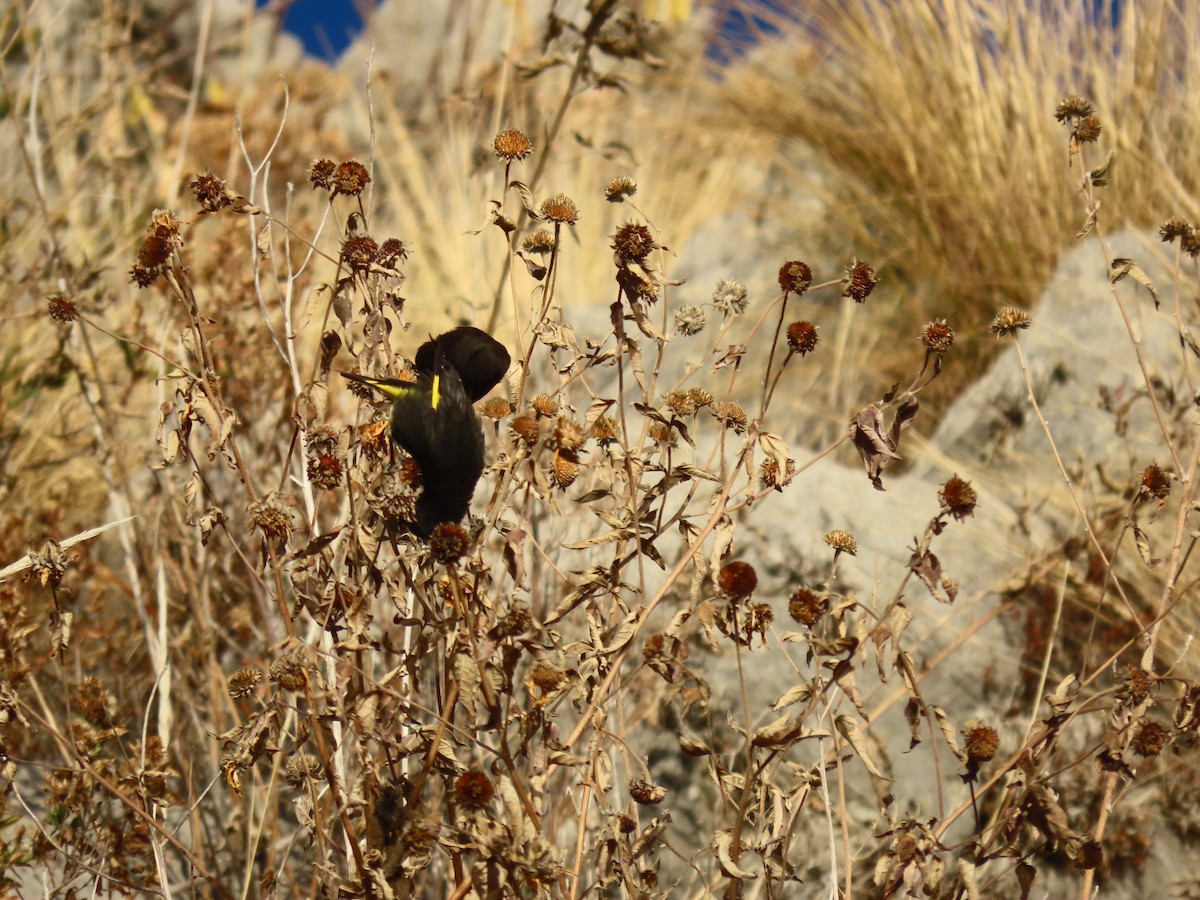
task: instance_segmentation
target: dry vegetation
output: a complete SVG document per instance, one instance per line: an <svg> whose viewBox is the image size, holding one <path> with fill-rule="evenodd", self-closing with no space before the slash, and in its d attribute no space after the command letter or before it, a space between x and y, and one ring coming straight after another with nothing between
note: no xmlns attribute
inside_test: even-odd
<svg viewBox="0 0 1200 900"><path fill-rule="evenodd" d="M505 53L474 60L442 94L410 98L299 66L282 84L243 57L261 34L245 22L197 24L188 5L5 6L0 14L4 197L0 202L0 361L0 565L0 873L10 894L256 897L683 896L1090 896L1094 885L1134 885L1157 835L1194 844L1200 690L1188 653L1200 444L1195 428L1196 216L1199 14L1190 3L1147 2L1113 28L1046 3L813 3L787 43L718 84L705 78L696 34L669 35L615 0L596 0L514 29ZM1173 370L1143 369L1162 454L1139 465L1140 481L1079 489L1077 531L1063 549L1087 570L1086 592L1064 598L1052 566L1016 574L1029 672L986 719L954 719L953 698L924 695L905 594L957 595L934 553L941 535L977 513L973 486L956 477L929 491L929 522L906 570L883 572L872 599L849 592L838 576L855 535L829 530L827 557L773 596L756 564L755 512L793 502L795 528L808 528L801 493L839 447L853 448L878 483L931 386L969 378L962 344L1020 344L1033 300L1065 245L1124 222L1160 222L1176 254L1175 286L1162 289L1183 347ZM506 387L480 404L490 459L467 522L419 542L407 530L421 477L388 440L385 408L347 390L338 369L395 374L426 333L459 318L490 327L514 352ZM715 287L678 284L676 256L704 221L745 201L747 161L767 169L782 141L816 150L830 216L806 251L764 261L747 234L746 269ZM938 792L920 811L891 805L888 752L859 686L887 675ZM839 428L820 448L785 443L797 394L837 367L895 388L822 410ZM746 688L768 656L792 667L773 708L751 708ZM1134 265L1098 255L1124 311L1141 275ZM716 705L707 669L719 655L734 661L733 708ZM564 319L584 305L603 328L570 327ZM791 226L768 201L765 229Z"/></svg>

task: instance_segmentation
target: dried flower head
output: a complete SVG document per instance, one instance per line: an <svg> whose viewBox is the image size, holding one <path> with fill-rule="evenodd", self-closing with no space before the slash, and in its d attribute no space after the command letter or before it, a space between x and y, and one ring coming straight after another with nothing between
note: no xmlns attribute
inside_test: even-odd
<svg viewBox="0 0 1200 900"><path fill-rule="evenodd" d="M627 198L633 196L637 191L637 185L635 180L627 176L620 176L611 180L606 187L605 192L606 199L610 202L621 202Z"/></svg>
<svg viewBox="0 0 1200 900"><path fill-rule="evenodd" d="M546 254L552 251L555 245L555 239L552 232L544 228L538 228L523 238L522 246L523 250L528 253Z"/></svg>
<svg viewBox="0 0 1200 900"><path fill-rule="evenodd" d="M1094 112L1094 105L1089 101L1076 95L1071 95L1060 102L1056 108L1055 117L1058 122L1063 123L1072 118L1081 118L1089 116Z"/></svg>
<svg viewBox="0 0 1200 900"><path fill-rule="evenodd" d="M1173 474L1163 470L1156 464L1150 464L1142 473L1139 489L1140 494L1153 497L1159 500L1164 500L1170 493Z"/></svg>
<svg viewBox="0 0 1200 900"><path fill-rule="evenodd" d="M644 263L649 254L658 247L649 229L645 225L634 223L626 223L619 228L613 237L612 246L621 264L631 262Z"/></svg>
<svg viewBox="0 0 1200 900"><path fill-rule="evenodd" d="M717 585L724 596L735 599L743 599L750 596L757 586L757 575L753 566L743 561L731 561L720 568L717 578Z"/></svg>
<svg viewBox="0 0 1200 900"><path fill-rule="evenodd" d="M993 728L983 725L977 725L968 730L965 736L965 752L968 762L979 763L989 761L995 756L999 746L999 736Z"/></svg>
<svg viewBox="0 0 1200 900"><path fill-rule="evenodd" d="M499 619L489 632L489 636L495 640L500 640L519 636L531 630L534 626L534 621L528 610L522 606L514 609Z"/></svg>
<svg viewBox="0 0 1200 900"><path fill-rule="evenodd" d="M952 515L955 519L960 521L972 515L975 510L977 499L976 492L969 482L965 481L954 475L943 485L939 493L939 499L942 507Z"/></svg>
<svg viewBox="0 0 1200 900"><path fill-rule="evenodd" d="M541 214L544 218L559 224L565 224L573 226L579 219L579 210L575 203L564 194L560 193L545 200L541 206Z"/></svg>
<svg viewBox="0 0 1200 900"><path fill-rule="evenodd" d="M281 539L287 537L294 528L293 510L280 494L273 492L249 505L248 516L251 526L259 529L268 538Z"/></svg>
<svg viewBox="0 0 1200 900"><path fill-rule="evenodd" d="M697 409L709 406L713 403L713 395L708 391L701 388L691 388L688 392L691 401Z"/></svg>
<svg viewBox="0 0 1200 900"><path fill-rule="evenodd" d="M817 623L827 609L827 600L820 595L805 587L800 587L795 590L789 599L788 612L792 619L798 623L810 628Z"/></svg>
<svg viewBox="0 0 1200 900"><path fill-rule="evenodd" d="M819 339L818 331L819 327L808 321L797 321L789 324L786 330L786 337L790 352L804 356L813 351L817 346Z"/></svg>
<svg viewBox="0 0 1200 900"><path fill-rule="evenodd" d="M647 432L651 440L655 441L657 444L668 447L674 447L677 442L677 436L675 430L668 424L663 422L655 421L650 424Z"/></svg>
<svg viewBox="0 0 1200 900"><path fill-rule="evenodd" d="M675 317L675 327L677 332L685 336L693 336L703 331L707 324L706 315L702 307L694 305L685 305L677 310Z"/></svg>
<svg viewBox="0 0 1200 900"><path fill-rule="evenodd" d="M305 784L311 779L319 776L322 769L319 757L311 753L297 753L289 756L284 768L284 777L287 783L295 787Z"/></svg>
<svg viewBox="0 0 1200 900"><path fill-rule="evenodd" d="M564 417L560 417L557 422L553 434L553 446L572 453L580 450L586 441L587 435L583 428L571 419Z"/></svg>
<svg viewBox="0 0 1200 900"><path fill-rule="evenodd" d="M810 267L804 262L797 260L784 262L778 273L778 281L781 288L785 293L803 294L808 288L812 280L812 272Z"/></svg>
<svg viewBox="0 0 1200 900"><path fill-rule="evenodd" d="M717 420L721 422L724 427L729 428L742 435L745 431L748 421L746 413L741 404L735 401L721 401L713 408L713 414Z"/></svg>
<svg viewBox="0 0 1200 900"><path fill-rule="evenodd" d="M779 491L790 481L795 471L795 463L792 459L787 460L786 472L781 473L778 462L775 458L767 458L760 467L760 482L763 487L769 488Z"/></svg>
<svg viewBox="0 0 1200 900"><path fill-rule="evenodd" d="M1192 230L1192 226L1185 220L1180 217L1173 217L1163 224L1159 229L1160 237L1163 242L1173 243L1176 239L1183 238Z"/></svg>
<svg viewBox="0 0 1200 900"><path fill-rule="evenodd" d="M833 549L836 553L844 552L850 555L856 555L858 547L855 537L850 531L838 529L830 532L825 535L824 539L827 545Z"/></svg>
<svg viewBox="0 0 1200 900"><path fill-rule="evenodd" d="M359 196L371 180L370 174L365 166L356 160L351 160L342 163L337 166L333 175L334 195L339 194L351 196Z"/></svg>
<svg viewBox="0 0 1200 900"><path fill-rule="evenodd" d="M1147 671L1138 666L1129 666L1126 673L1126 681L1123 691L1135 705L1144 702L1149 696L1154 683L1153 678Z"/></svg>
<svg viewBox="0 0 1200 900"><path fill-rule="evenodd" d="M237 670L229 677L227 691L231 699L238 699L249 695L263 679L261 669L244 667Z"/></svg>
<svg viewBox="0 0 1200 900"><path fill-rule="evenodd" d="M670 411L677 416L686 416L695 413L696 409L696 405L694 399L689 391L679 390L674 390L665 395L664 402Z"/></svg>
<svg viewBox="0 0 1200 900"><path fill-rule="evenodd" d="M285 690L292 692L298 692L303 690L307 682L308 678L303 658L299 652L293 651L284 654L273 661L269 669L268 677L273 682L278 684Z"/></svg>
<svg viewBox="0 0 1200 900"><path fill-rule="evenodd" d="M539 435L539 431L536 419L531 416L525 415L516 417L509 425L513 433L519 440L528 445L532 446L537 443Z"/></svg>
<svg viewBox="0 0 1200 900"><path fill-rule="evenodd" d="M551 464L550 471L551 479L556 487L564 490L572 485L577 478L580 471L580 467L576 453L564 450L560 450L554 454Z"/></svg>
<svg viewBox="0 0 1200 900"><path fill-rule="evenodd" d="M1140 727L1133 741L1133 748L1140 755L1144 757L1150 757L1158 755L1166 744L1169 738L1169 731L1157 722L1145 722Z"/></svg>
<svg viewBox="0 0 1200 900"><path fill-rule="evenodd" d="M765 633L774 621L774 612L769 603L755 603L750 606L747 612L745 629L748 635L756 633L761 635L765 638Z"/></svg>
<svg viewBox="0 0 1200 900"><path fill-rule="evenodd" d="M494 788L486 775L480 772L470 771L461 775L456 779L454 787L454 797L459 806L468 810L481 810L488 804L494 795Z"/></svg>
<svg viewBox="0 0 1200 900"><path fill-rule="evenodd" d="M309 480L320 490L334 490L341 485L344 473L343 463L334 455L330 453L319 453L309 457L307 464L307 473Z"/></svg>
<svg viewBox="0 0 1200 900"><path fill-rule="evenodd" d="M499 396L494 396L487 399L482 405L479 410L481 416L498 420L506 417L512 413L513 407L506 397Z"/></svg>
<svg viewBox="0 0 1200 900"><path fill-rule="evenodd" d="M630 781L629 790L630 795L634 801L641 805L658 805L666 798L666 789L658 785L643 779Z"/></svg>
<svg viewBox="0 0 1200 900"><path fill-rule="evenodd" d="M342 245L341 256L342 263L352 271L361 272L369 271L371 267L375 262L379 252L378 245L375 240L364 234L347 239Z"/></svg>
<svg viewBox="0 0 1200 900"><path fill-rule="evenodd" d="M333 179L336 168L336 164L331 160L322 158L313 161L310 166L309 177L313 189L333 190Z"/></svg>
<svg viewBox="0 0 1200 900"><path fill-rule="evenodd" d="M209 172L201 175L197 175L190 185L193 194L202 210L209 212L216 212L229 206L232 202L227 192L223 181Z"/></svg>
<svg viewBox="0 0 1200 900"><path fill-rule="evenodd" d="M509 129L500 132L493 138L493 149L497 158L508 161L523 160L533 152L533 146L530 140L522 131L515 129Z"/></svg>
<svg viewBox="0 0 1200 900"><path fill-rule="evenodd" d="M713 306L727 317L743 313L748 306L748 293L746 287L738 281L721 279L718 283L712 295Z"/></svg>
<svg viewBox="0 0 1200 900"><path fill-rule="evenodd" d="M1072 136L1075 141L1081 143L1096 142L1102 131L1102 127L1098 118L1092 115L1089 115L1080 120L1073 129Z"/></svg>
<svg viewBox="0 0 1200 900"><path fill-rule="evenodd" d="M843 286L842 296L854 299L857 303L862 303L871 294L878 280L874 269L867 264L854 259L851 264L846 270L847 276L843 281Z"/></svg>
<svg viewBox="0 0 1200 900"><path fill-rule="evenodd" d="M549 395L543 393L533 397L531 401L531 405L538 416L545 417L551 417L557 415L559 406L557 401Z"/></svg>
<svg viewBox="0 0 1200 900"><path fill-rule="evenodd" d="M1074 858L1074 863L1077 869L1084 871L1098 869L1103 863L1103 847L1101 842L1095 839L1089 839L1082 841Z"/></svg>
<svg viewBox="0 0 1200 900"><path fill-rule="evenodd" d="M617 423L613 418L606 415L601 415L594 421L589 434L602 447L615 441L617 437Z"/></svg>
<svg viewBox="0 0 1200 900"><path fill-rule="evenodd" d="M929 352L941 354L948 352L952 348L955 337L955 333L952 327L948 325L944 319L933 320L926 325L922 332L920 339Z"/></svg>
<svg viewBox="0 0 1200 900"><path fill-rule="evenodd" d="M1030 328L1031 318L1028 313L1016 307L1006 306L997 313L990 326L991 331L997 338L1014 334L1017 330Z"/></svg>
<svg viewBox="0 0 1200 900"><path fill-rule="evenodd" d="M48 313L52 319L61 323L72 323L78 316L78 307L73 299L61 293L57 293L49 296L47 301Z"/></svg>
<svg viewBox="0 0 1200 900"><path fill-rule="evenodd" d="M408 248L400 239L388 237L380 247L377 257L377 263L384 268L396 269L400 263L406 261L409 253Z"/></svg>
<svg viewBox="0 0 1200 900"><path fill-rule="evenodd" d="M435 526L429 541L430 554L435 561L444 565L449 565L456 562L464 556L469 548L469 536L465 528L457 523L444 522Z"/></svg>
<svg viewBox="0 0 1200 900"><path fill-rule="evenodd" d="M536 687L544 694L549 694L556 691L567 683L567 674L562 669L547 662L542 661L535 664L530 671L528 678L530 684Z"/></svg>
<svg viewBox="0 0 1200 900"><path fill-rule="evenodd" d="M1180 244L1181 250L1193 259L1200 256L1200 229L1193 227L1184 235L1180 239Z"/></svg>

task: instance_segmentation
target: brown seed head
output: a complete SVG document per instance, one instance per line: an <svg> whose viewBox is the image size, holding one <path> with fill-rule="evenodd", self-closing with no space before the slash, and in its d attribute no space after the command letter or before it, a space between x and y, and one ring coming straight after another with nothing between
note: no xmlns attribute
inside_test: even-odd
<svg viewBox="0 0 1200 900"><path fill-rule="evenodd" d="M852 298L859 303L863 303L873 290L878 280L874 269L868 265L855 259L850 266L846 269L847 275L843 282L842 296Z"/></svg>
<svg viewBox="0 0 1200 900"><path fill-rule="evenodd" d="M808 588L800 587L793 592L789 600L788 609L790 617L798 623L810 628L817 623L826 610L827 606L827 601L819 595Z"/></svg>
<svg viewBox="0 0 1200 900"><path fill-rule="evenodd" d="M498 620L488 634L497 640L518 636L527 632L534 627L534 622L528 610L523 608L516 608Z"/></svg>
<svg viewBox="0 0 1200 900"><path fill-rule="evenodd" d="M487 399L481 406L479 411L482 416L498 420L506 417L512 413L513 409L511 404L505 397L499 396L494 396Z"/></svg>
<svg viewBox="0 0 1200 900"><path fill-rule="evenodd" d="M1163 501L1169 494L1171 489L1172 473L1163 471L1157 464L1152 464L1143 471L1138 492Z"/></svg>
<svg viewBox="0 0 1200 900"><path fill-rule="evenodd" d="M309 176L313 189L333 190L333 179L337 164L328 159L319 159L311 162Z"/></svg>
<svg viewBox="0 0 1200 900"><path fill-rule="evenodd" d="M722 594L732 599L743 599L749 597L757 586L757 577L754 567L748 563L741 561L733 561L723 565L718 572L717 583Z"/></svg>
<svg viewBox="0 0 1200 900"><path fill-rule="evenodd" d="M1089 115L1080 120L1075 126L1072 132L1073 138L1080 143L1096 142L1102 131L1102 127L1099 119L1092 115Z"/></svg>
<svg viewBox="0 0 1200 900"><path fill-rule="evenodd" d="M629 787L630 796L640 805L656 805L662 802L666 796L666 789L647 780L640 779L631 781Z"/></svg>
<svg viewBox="0 0 1200 900"><path fill-rule="evenodd" d="M207 212L216 212L230 205L231 201L223 181L210 173L196 176L190 185L193 194L201 208Z"/></svg>
<svg viewBox="0 0 1200 900"><path fill-rule="evenodd" d="M1094 105L1089 101L1076 95L1071 95L1060 102L1056 108L1055 117L1058 122L1063 123L1072 118L1081 118L1089 116L1094 112Z"/></svg>
<svg viewBox="0 0 1200 900"><path fill-rule="evenodd" d="M933 321L926 325L921 334L921 341L929 352L942 354L948 352L952 347L955 337L954 329L948 325L944 319Z"/></svg>
<svg viewBox="0 0 1200 900"><path fill-rule="evenodd" d="M1184 237L1192 230L1192 226L1185 220L1180 217L1174 217L1162 224L1159 231L1162 242L1172 243L1177 239Z"/></svg>
<svg viewBox="0 0 1200 900"><path fill-rule="evenodd" d="M545 200L541 207L541 216L553 222L573 226L579 219L579 210L575 203L564 194L560 193Z"/></svg>
<svg viewBox="0 0 1200 900"><path fill-rule="evenodd" d="M268 538L282 539L288 536L294 527L292 508L277 494L273 493L249 505L248 514L250 524L260 530Z"/></svg>
<svg viewBox="0 0 1200 900"><path fill-rule="evenodd" d="M1079 870L1086 871L1099 868L1103 862L1103 848L1100 841L1093 839L1087 839L1080 844L1073 863Z"/></svg>
<svg viewBox="0 0 1200 900"><path fill-rule="evenodd" d="M551 417L557 415L558 411L558 402L553 398L546 394L538 394L531 399L531 405L539 417Z"/></svg>
<svg viewBox="0 0 1200 900"><path fill-rule="evenodd" d="M1015 334L1017 330L1030 328L1031 319L1028 313L1016 307L1006 306L999 311L990 325L990 329L997 338L1009 335Z"/></svg>
<svg viewBox="0 0 1200 900"><path fill-rule="evenodd" d="M429 544L431 556L434 560L444 565L455 563L465 555L469 548L469 535L464 527L457 523L443 522L434 527Z"/></svg>
<svg viewBox="0 0 1200 900"><path fill-rule="evenodd" d="M583 428L571 419L561 416L557 421L553 435L553 442L556 447L572 453L579 451L585 443L587 436Z"/></svg>
<svg viewBox="0 0 1200 900"><path fill-rule="evenodd" d="M343 243L341 257L343 264L352 271L363 272L369 271L371 267L375 262L379 252L377 242L368 236L362 235L349 238Z"/></svg>
<svg viewBox="0 0 1200 900"><path fill-rule="evenodd" d="M1157 722L1145 722L1140 727L1133 741L1134 750L1143 757L1149 757L1158 755L1166 744L1170 736L1168 730Z"/></svg>
<svg viewBox="0 0 1200 900"><path fill-rule="evenodd" d="M827 545L833 549L836 553L844 552L850 555L856 555L858 547L855 537L850 531L838 529L827 533L824 538Z"/></svg>
<svg viewBox="0 0 1200 900"><path fill-rule="evenodd" d="M713 403L713 396L707 390L700 388L691 388L688 392L691 400L697 409L709 406Z"/></svg>
<svg viewBox="0 0 1200 900"><path fill-rule="evenodd" d="M999 736L995 730L986 726L980 725L973 728L966 734L965 749L968 762L976 763L989 761L994 757L999 745Z"/></svg>
<svg viewBox="0 0 1200 900"><path fill-rule="evenodd" d="M396 238L387 238L381 246L378 253L377 261L380 266L391 269L397 268L400 263L406 261L409 251L404 242Z"/></svg>
<svg viewBox="0 0 1200 900"><path fill-rule="evenodd" d="M812 272L810 267L804 262L797 260L784 262L778 273L778 281L781 288L785 293L793 293L802 294L808 289L812 280Z"/></svg>
<svg viewBox="0 0 1200 900"><path fill-rule="evenodd" d="M500 132L493 138L493 147L496 157L507 161L523 160L533 152L533 146L530 140L522 131L515 129L509 129Z"/></svg>
<svg viewBox="0 0 1200 900"><path fill-rule="evenodd" d="M480 772L471 771L461 775L456 779L454 787L454 797L459 806L468 810L481 810L488 804L494 795L494 788L486 775Z"/></svg>
<svg viewBox="0 0 1200 900"><path fill-rule="evenodd" d="M976 507L977 495L971 484L954 475L943 485L939 493L939 499L943 508L951 514L955 519L960 521L972 515Z"/></svg>
<svg viewBox="0 0 1200 900"><path fill-rule="evenodd" d="M742 314L748 306L748 292L746 286L735 280L721 279L718 283L711 297L714 308L720 311L726 318Z"/></svg>
<svg viewBox="0 0 1200 900"><path fill-rule="evenodd" d="M677 332L685 336L693 336L703 331L707 323L705 311L702 307L695 305L685 305L678 309L675 316L675 327Z"/></svg>
<svg viewBox="0 0 1200 900"><path fill-rule="evenodd" d="M565 685L568 679L566 673L558 667L546 662L539 662L534 665L529 674L529 681L545 694L550 694Z"/></svg>
<svg viewBox="0 0 1200 900"><path fill-rule="evenodd" d="M673 447L677 441L675 430L667 423L655 421L650 424L647 432L650 438L658 444Z"/></svg>
<svg viewBox="0 0 1200 900"><path fill-rule="evenodd" d="M353 159L342 163L336 167L332 180L334 187L334 193L352 196L359 196L371 180L370 174L364 165Z"/></svg>
<svg viewBox="0 0 1200 900"><path fill-rule="evenodd" d="M637 185L633 178L625 176L620 176L611 180L606 187L605 192L606 200L610 202L621 202L627 198L637 193Z"/></svg>
<svg viewBox="0 0 1200 900"><path fill-rule="evenodd" d="M786 337L790 352L804 356L811 352L816 348L819 338L818 331L819 327L808 321L797 321L789 324L786 331Z"/></svg>
<svg viewBox="0 0 1200 900"><path fill-rule="evenodd" d="M617 424L614 419L606 415L602 415L596 419L591 428L590 435L597 443L603 446L611 443L615 441L617 437Z"/></svg>
<svg viewBox="0 0 1200 900"><path fill-rule="evenodd" d="M515 417L509 425L514 435L525 444L532 446L537 443L539 435L539 431L536 419L527 415Z"/></svg>
<svg viewBox="0 0 1200 900"><path fill-rule="evenodd" d="M1181 250L1193 259L1200 255L1200 230L1192 226L1186 234L1181 237L1180 242Z"/></svg>
<svg viewBox="0 0 1200 900"><path fill-rule="evenodd" d="M78 316L78 308L74 300L64 294L59 293L49 296L47 301L48 313L52 319L61 323L72 323Z"/></svg>
<svg viewBox="0 0 1200 900"><path fill-rule="evenodd" d="M307 465L307 472L309 479L319 490L334 490L341 485L344 473L343 465L335 455L328 453L320 453L309 457Z"/></svg>
<svg viewBox="0 0 1200 900"><path fill-rule="evenodd" d="M296 652L289 652L274 660L270 666L268 676L271 681L278 684L285 690L292 692L298 692L303 690L307 681L307 674L302 656Z"/></svg>
<svg viewBox="0 0 1200 900"><path fill-rule="evenodd" d="M321 774L322 766L318 756L311 753L295 753L288 757L284 770L284 778L286 782L294 787L305 784L311 779Z"/></svg>
<svg viewBox="0 0 1200 900"><path fill-rule="evenodd" d="M522 243L523 250L528 253L544 254L549 253L554 249L555 241L553 233L546 228L539 228L525 236Z"/></svg>
<svg viewBox="0 0 1200 900"><path fill-rule="evenodd" d="M666 405L675 416L685 416L693 414L696 410L696 405L689 391L679 390L673 390L665 396L664 401Z"/></svg>
<svg viewBox="0 0 1200 900"><path fill-rule="evenodd" d="M612 246L616 254L623 263L629 261L644 263L648 255L658 247L649 229L644 225L633 223L626 223L618 229L613 237Z"/></svg>
<svg viewBox="0 0 1200 900"><path fill-rule="evenodd" d="M1149 697L1153 684L1153 677L1145 670L1137 666L1128 666L1125 690L1134 704L1139 704L1143 702Z"/></svg>
<svg viewBox="0 0 1200 900"><path fill-rule="evenodd" d="M580 467L576 455L572 452L564 450L557 451L553 458L550 471L552 480L557 487L564 490L574 483L580 471Z"/></svg>
<svg viewBox="0 0 1200 900"><path fill-rule="evenodd" d="M262 671L257 668L240 668L230 675L227 687L227 691L231 699L237 699L249 695L262 680Z"/></svg>
<svg viewBox="0 0 1200 900"><path fill-rule="evenodd" d="M745 432L748 420L744 408L735 401L720 401L714 409L713 414L724 427L729 428L741 435Z"/></svg>
<svg viewBox="0 0 1200 900"><path fill-rule="evenodd" d="M791 479L795 471L795 465L793 460L787 459L786 472L780 473L778 461L773 458L767 458L760 467L760 482L762 486L780 491Z"/></svg>

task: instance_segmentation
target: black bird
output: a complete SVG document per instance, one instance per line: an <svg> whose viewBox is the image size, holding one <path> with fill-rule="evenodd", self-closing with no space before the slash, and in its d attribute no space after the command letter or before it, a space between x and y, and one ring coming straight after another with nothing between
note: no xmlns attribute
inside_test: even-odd
<svg viewBox="0 0 1200 900"><path fill-rule="evenodd" d="M392 400L391 436L421 467L423 489L416 506L416 520L411 527L419 537L427 539L438 524L461 521L468 511L474 488L484 468L484 441L481 423L471 403L489 392L508 369L509 352L483 331L463 326L427 342L417 352L417 380L413 382L372 378L343 371L346 378L369 385Z"/></svg>
<svg viewBox="0 0 1200 900"><path fill-rule="evenodd" d="M486 396L501 380L510 366L511 358L506 348L487 333L472 326L460 326L426 342L416 351L415 362L417 370L432 375L434 368L434 359L439 351L444 359L457 371L466 393L474 403Z"/></svg>

